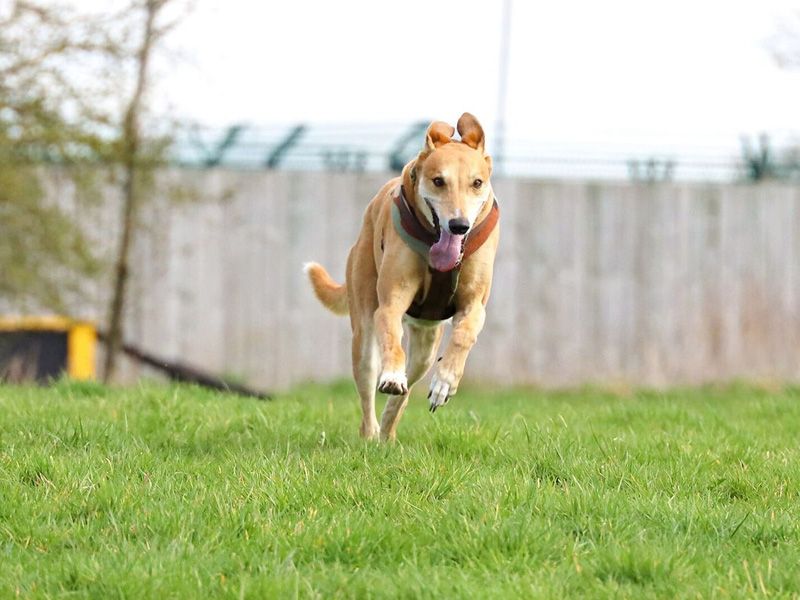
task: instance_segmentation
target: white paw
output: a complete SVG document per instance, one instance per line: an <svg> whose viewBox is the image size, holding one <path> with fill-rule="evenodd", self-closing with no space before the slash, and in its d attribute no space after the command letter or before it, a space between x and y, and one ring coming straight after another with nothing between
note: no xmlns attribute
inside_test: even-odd
<svg viewBox="0 0 800 600"><path fill-rule="evenodd" d="M380 429L379 424L375 421L366 423L362 423L360 427L360 434L362 438L369 440L377 440L380 434Z"/></svg>
<svg viewBox="0 0 800 600"><path fill-rule="evenodd" d="M432 378L428 398L430 402L430 411L435 412L438 407L442 406L448 402L450 397L456 393L456 385L452 377L435 373Z"/></svg>
<svg viewBox="0 0 800 600"><path fill-rule="evenodd" d="M407 378L405 373L397 371L385 371L380 376L378 386L378 390L382 393L392 395L404 395L408 393L408 389Z"/></svg>

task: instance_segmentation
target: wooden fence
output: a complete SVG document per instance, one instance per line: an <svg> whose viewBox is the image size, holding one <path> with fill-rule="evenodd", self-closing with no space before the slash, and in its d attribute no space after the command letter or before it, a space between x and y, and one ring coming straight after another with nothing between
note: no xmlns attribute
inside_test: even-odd
<svg viewBox="0 0 800 600"><path fill-rule="evenodd" d="M498 179L494 184L501 206L501 241L486 325L467 364L469 378L500 384L578 385L588 382L626 382L649 385L668 385L740 378L800 379L800 188L777 185L585 183ZM275 390L306 380L326 380L350 375L348 319L329 314L315 300L300 268L305 260L319 260L341 281L347 253L357 234L365 205L388 176L291 172L238 172L214 170L173 172L162 179L200 190L201 200L181 203L161 201L150 206L143 221L145 233L134 251L134 275L127 318L128 340L146 349ZM112 229L115 215L103 210L94 215L99 245ZM89 302L85 309L100 318L100 304Z"/></svg>

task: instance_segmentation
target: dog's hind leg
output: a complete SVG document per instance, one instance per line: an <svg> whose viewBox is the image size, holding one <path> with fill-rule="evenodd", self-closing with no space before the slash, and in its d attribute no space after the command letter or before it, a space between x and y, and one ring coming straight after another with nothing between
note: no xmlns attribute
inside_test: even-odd
<svg viewBox="0 0 800 600"><path fill-rule="evenodd" d="M388 399L382 415L380 431L382 440L395 440L397 425L407 405L411 387L427 373L433 363L442 337L443 325L419 325L408 321L409 344L407 373L409 391L401 395L392 395Z"/></svg>
<svg viewBox="0 0 800 600"><path fill-rule="evenodd" d="M352 370L362 409L360 432L361 436L367 439L376 439L379 435L379 427L375 410L375 401L380 359L375 333L373 315L378 306L376 290L377 274L372 256L370 252L371 238L363 234L351 251L348 259L346 280L352 336Z"/></svg>
<svg viewBox="0 0 800 600"><path fill-rule="evenodd" d="M352 359L353 373L358 393L361 401L362 417L360 428L360 435L367 439L374 439L378 437L380 429L376 416L375 407L376 386L380 364L377 344L374 334L371 319L367 319L361 325L353 323Z"/></svg>

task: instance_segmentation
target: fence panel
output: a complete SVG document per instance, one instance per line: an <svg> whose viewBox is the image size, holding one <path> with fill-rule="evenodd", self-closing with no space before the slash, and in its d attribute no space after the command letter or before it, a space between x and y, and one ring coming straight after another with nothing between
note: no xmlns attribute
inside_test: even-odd
<svg viewBox="0 0 800 600"><path fill-rule="evenodd" d="M800 192L795 186L767 185L589 183L506 179L495 183L502 210L500 247L486 326L468 362L468 377L501 384L577 385L588 382L628 381L635 384L662 385L746 377L800 378ZM149 205L143 218L143 231L134 253L133 280L126 319L130 341L167 358L176 358L268 388L282 388L309 379L325 380L350 375L349 321L326 312L315 300L301 270L303 261L318 260L341 282L348 250L357 236L365 206L388 175L276 171L246 172L213 170L166 172L163 180L199 191L197 201L176 204L166 197ZM108 231L113 231L114 211L109 208L92 217ZM102 293L92 293L94 317L103 319Z"/></svg>

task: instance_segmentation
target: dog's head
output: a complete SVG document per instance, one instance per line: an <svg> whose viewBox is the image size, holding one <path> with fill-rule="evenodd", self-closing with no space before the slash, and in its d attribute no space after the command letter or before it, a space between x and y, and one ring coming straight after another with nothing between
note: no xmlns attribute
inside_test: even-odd
<svg viewBox="0 0 800 600"><path fill-rule="evenodd" d="M439 233L439 240L431 249L431 261L435 269L443 271L452 270L459 258L463 239L473 226L492 195L489 179L492 171L492 160L485 152L485 142L483 129L477 119L469 113L464 113L456 125L461 141L452 140L455 129L442 121L433 122L427 129L425 147L414 162L409 165L408 177L413 188L415 207Z"/></svg>

